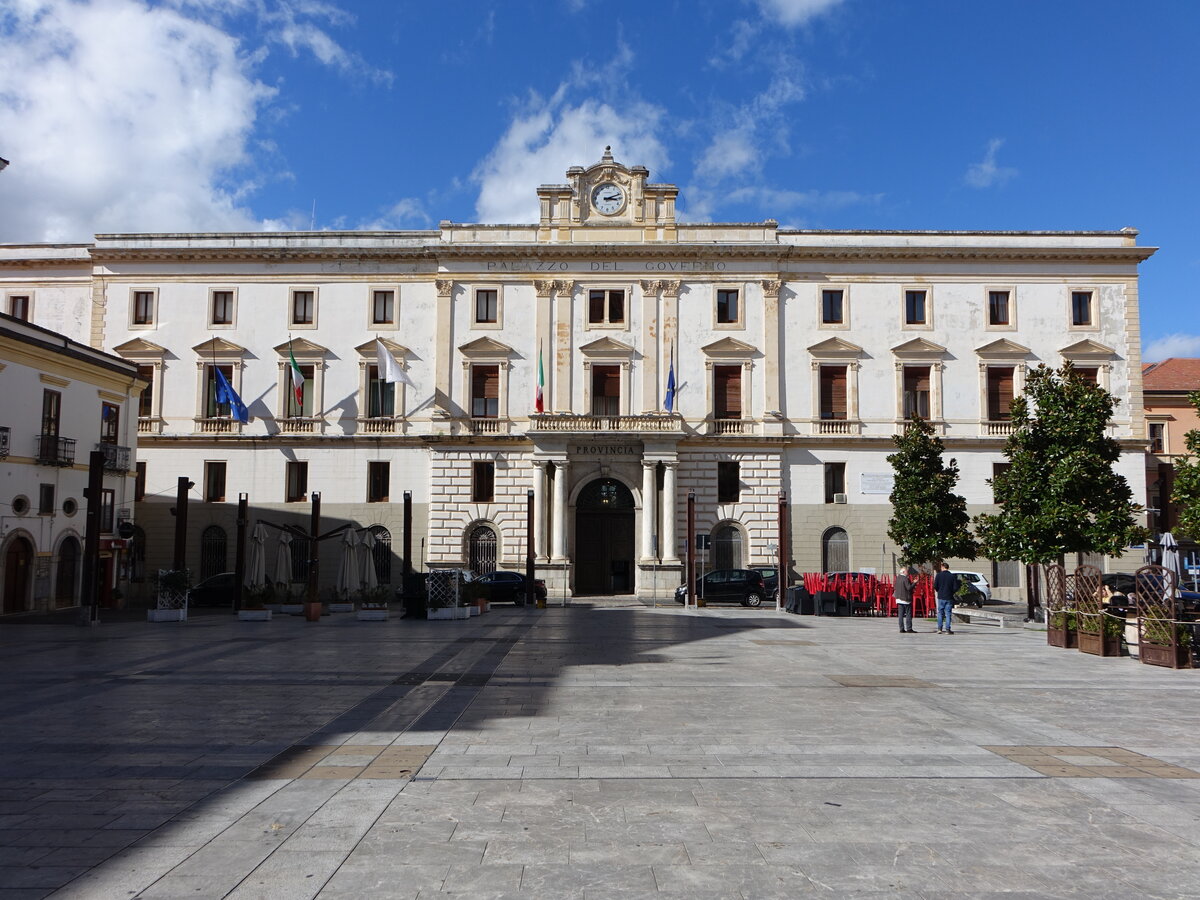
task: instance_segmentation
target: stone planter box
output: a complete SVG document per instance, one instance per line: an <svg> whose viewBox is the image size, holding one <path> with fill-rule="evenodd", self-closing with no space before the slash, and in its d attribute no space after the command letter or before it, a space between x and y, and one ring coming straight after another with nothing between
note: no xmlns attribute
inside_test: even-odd
<svg viewBox="0 0 1200 900"><path fill-rule="evenodd" d="M367 609L358 609L356 612L356 619L360 621L386 621L389 617L389 610L385 608L369 608Z"/></svg>
<svg viewBox="0 0 1200 900"><path fill-rule="evenodd" d="M304 612L304 604L300 603L286 603L280 605L280 612L284 614L293 615L302 615Z"/></svg>
<svg viewBox="0 0 1200 900"><path fill-rule="evenodd" d="M1078 632L1078 649L1087 654L1105 657L1121 656L1122 639L1118 636L1106 636L1102 634L1095 634L1084 632Z"/></svg>
<svg viewBox="0 0 1200 900"><path fill-rule="evenodd" d="M241 621L271 621L273 613L271 609L243 609L238 611L238 619Z"/></svg>
<svg viewBox="0 0 1200 900"><path fill-rule="evenodd" d="M431 620L438 619L470 619L470 609L467 607L447 607L427 610L427 618Z"/></svg>
<svg viewBox="0 0 1200 900"><path fill-rule="evenodd" d="M1162 645L1151 644L1143 642L1139 649L1139 659L1146 664L1172 668L1190 668L1190 653L1188 647L1180 646L1176 648Z"/></svg>
<svg viewBox="0 0 1200 900"><path fill-rule="evenodd" d="M1078 647L1077 632L1073 629L1047 627L1048 643L1050 646L1069 649L1074 649Z"/></svg>
<svg viewBox="0 0 1200 900"><path fill-rule="evenodd" d="M153 608L147 610L148 622L181 622L187 620L187 610L185 606L181 608L167 608L163 609Z"/></svg>
<svg viewBox="0 0 1200 900"><path fill-rule="evenodd" d="M355 611L353 602L332 602L328 604L328 611L331 613L338 613L351 612Z"/></svg>

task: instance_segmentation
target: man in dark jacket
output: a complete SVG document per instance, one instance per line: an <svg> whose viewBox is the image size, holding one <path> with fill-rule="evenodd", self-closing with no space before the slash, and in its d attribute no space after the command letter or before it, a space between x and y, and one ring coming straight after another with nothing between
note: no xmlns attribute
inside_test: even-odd
<svg viewBox="0 0 1200 900"><path fill-rule="evenodd" d="M937 615L938 633L953 634L952 627L952 615L955 596L959 586L958 577L949 571L949 563L943 562L940 570L934 580L934 588L937 604Z"/></svg>
<svg viewBox="0 0 1200 900"><path fill-rule="evenodd" d="M899 573L896 577L894 585L894 597L896 601L900 633L913 633L912 617L913 581L917 571L909 566L906 571Z"/></svg>

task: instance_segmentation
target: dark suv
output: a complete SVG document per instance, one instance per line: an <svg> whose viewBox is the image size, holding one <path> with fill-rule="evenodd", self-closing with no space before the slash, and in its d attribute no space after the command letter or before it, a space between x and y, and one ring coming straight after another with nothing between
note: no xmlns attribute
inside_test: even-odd
<svg viewBox="0 0 1200 900"><path fill-rule="evenodd" d="M770 595L761 573L752 569L721 569L712 571L697 580L696 589L697 597L703 597L706 603L721 602L738 602L744 606L759 607ZM686 600L687 590L686 585L680 585L677 589L675 595L676 602L683 604Z"/></svg>

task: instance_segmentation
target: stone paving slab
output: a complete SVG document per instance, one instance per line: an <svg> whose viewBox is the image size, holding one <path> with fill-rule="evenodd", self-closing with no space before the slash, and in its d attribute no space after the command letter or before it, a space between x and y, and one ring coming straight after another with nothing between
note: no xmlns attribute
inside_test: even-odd
<svg viewBox="0 0 1200 900"><path fill-rule="evenodd" d="M0 698L0 898L69 898L554 898L859 896L916 898L1200 896L1200 676L1050 648L1036 631L962 625L953 639L927 632L900 636L888 620L800 618L768 610L648 608L620 601L545 609L503 609L462 623L279 619L249 635L245 624L214 614L179 626L117 621L94 628L30 624L0 630L0 674L12 688Z"/></svg>

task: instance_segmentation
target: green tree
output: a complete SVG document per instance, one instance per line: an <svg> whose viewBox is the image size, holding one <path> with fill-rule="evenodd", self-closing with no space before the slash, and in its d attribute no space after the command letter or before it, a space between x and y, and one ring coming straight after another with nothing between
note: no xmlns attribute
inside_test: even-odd
<svg viewBox="0 0 1200 900"><path fill-rule="evenodd" d="M1029 375L1024 395L1012 401L1013 432L1003 452L1011 465L992 479L994 496L1001 512L976 517L976 533L985 552L994 559L1015 560L1030 564L1048 564L1069 553L1101 553L1118 557L1127 546L1145 540L1146 532L1134 519L1143 508L1134 502L1128 482L1112 469L1121 454L1118 442L1104 434L1116 404L1112 395L1094 383L1081 377L1068 362L1060 371L1041 365Z"/></svg>
<svg viewBox="0 0 1200 900"><path fill-rule="evenodd" d="M1179 516L1176 530L1183 535L1195 541L1200 539L1200 430L1192 429L1183 436L1187 454L1174 460L1174 482L1172 490L1171 500L1179 506ZM1188 397L1189 402L1200 415L1200 392L1191 392Z"/></svg>
<svg viewBox="0 0 1200 900"><path fill-rule="evenodd" d="M970 520L965 499L954 492L958 479L958 468L955 460L943 461L944 445L929 423L918 417L909 424L902 435L892 437L898 451L886 457L896 473L891 498L892 514L887 533L900 549L899 562L906 566L936 561L950 557L972 559L976 558L977 546L970 532Z"/></svg>

